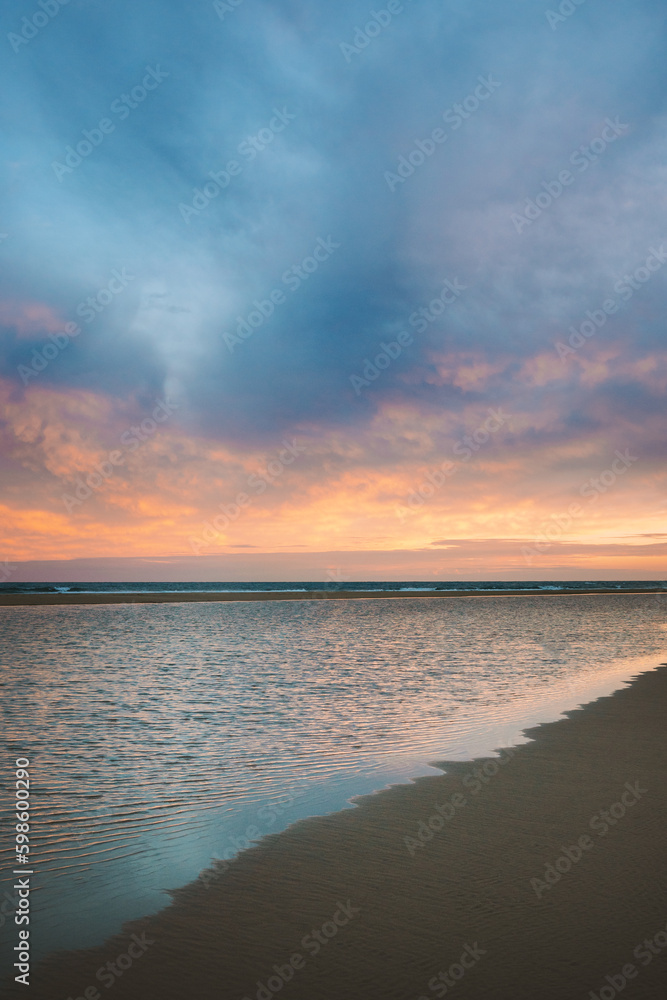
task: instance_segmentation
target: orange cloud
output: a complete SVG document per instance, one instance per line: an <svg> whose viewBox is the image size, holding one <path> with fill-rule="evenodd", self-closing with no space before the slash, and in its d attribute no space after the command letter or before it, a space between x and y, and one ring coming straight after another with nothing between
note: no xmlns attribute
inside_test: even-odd
<svg viewBox="0 0 667 1000"><path fill-rule="evenodd" d="M436 540L449 539L442 563L451 572L469 572L485 577L511 572L530 576L568 565L601 573L620 567L624 573L659 571L661 543L638 538L659 533L664 526L667 477L636 462L592 498L581 495L586 482L604 473L614 455L614 445L595 437L566 440L547 450L530 436L556 418L548 406L534 414L515 415L466 458L452 452L457 442L484 425L489 409L473 403L459 414L420 413L415 407L388 405L365 428L301 438L304 452L275 472L282 444L268 451L235 450L185 430L180 415L169 416L140 440L134 436L153 407L80 391L63 392L48 385L33 384L20 398L0 386L4 467L0 560L135 556L193 556L193 543L217 517L217 527L201 553L228 553L245 547L264 552L304 551L415 552L429 549ZM250 476L268 477L261 492L249 486ZM523 546L537 550L532 563L525 561ZM122 456L122 463L109 466L111 453ZM575 516L566 514L573 502L582 508ZM526 435L517 450L516 435ZM543 536L549 544L536 548ZM237 503L244 492L249 502Z"/></svg>

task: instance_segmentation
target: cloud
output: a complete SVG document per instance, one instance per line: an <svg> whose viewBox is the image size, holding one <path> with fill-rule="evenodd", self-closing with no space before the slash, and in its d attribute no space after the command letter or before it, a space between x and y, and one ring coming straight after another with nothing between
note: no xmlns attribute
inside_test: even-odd
<svg viewBox="0 0 667 1000"><path fill-rule="evenodd" d="M542 3L487 0L409 3L377 37L346 61L341 48L370 17L365 0L322 5L310 0L247 0L222 20L211 3L192 8L172 0L135 5L122 0L111 9L96 3L71 5L3 64L2 83L9 100L6 190L0 227L13 237L0 245L0 322L4 343L0 369L12 407L3 451L12 505L25 490L51 511L62 479L105 453L110 439L166 395L179 402L178 417L146 448L140 469L128 465L105 494L90 501L102 524L126 524L125 545L158 545L144 519L166 517L170 535L182 545L181 518L197 526L228 489L233 496L254 457L269 456L285 435L309 441L309 459L247 523L263 523L262 547L276 529L296 539L296 522L306 509L318 517L307 544L327 548L338 532L396 539L393 508L426 466L442 461L456 441L496 406L513 413L512 429L485 454L466 486L452 486L452 505L431 516L452 518L462 531L483 531L485 517L471 502L521 523L528 505L541 512L555 506L621 447L641 452L641 498L662 487L664 390L663 307L667 269L656 272L571 358L559 358L557 348L666 237L664 105L655 81L662 77L661 6L646 0L620 12L589 3L552 32ZM349 380L404 330L412 343L358 396ZM82 332L26 386L20 372L65 324L79 322ZM447 138L392 191L384 177L439 127ZM511 220L568 168L574 180L519 233ZM465 294L421 330L418 318L440 292L446 278L466 285ZM53 167L107 119L114 127L60 179ZM80 310L106 293L113 272L125 269L132 280L88 323ZM278 290L284 298L232 352L227 342ZM626 125L612 143L586 159L609 119ZM499 81L487 101L470 101L480 77ZM341 245L310 271L318 240ZM405 543L425 546L432 534L427 520ZM137 98L150 67L162 76L158 87ZM361 496L365 512L356 519L347 511ZM5 14L6 31L15 31L21 19Z"/></svg>

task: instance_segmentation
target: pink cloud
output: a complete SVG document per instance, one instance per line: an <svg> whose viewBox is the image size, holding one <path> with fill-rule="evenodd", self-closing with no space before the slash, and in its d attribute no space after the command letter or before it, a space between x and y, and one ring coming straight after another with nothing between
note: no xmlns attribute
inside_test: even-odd
<svg viewBox="0 0 667 1000"><path fill-rule="evenodd" d="M23 302L12 300L0 301L0 326L9 327L16 330L20 338L33 338L40 335L46 336L50 333L61 331L65 325L65 321L58 317L52 308L42 303L36 302Z"/></svg>

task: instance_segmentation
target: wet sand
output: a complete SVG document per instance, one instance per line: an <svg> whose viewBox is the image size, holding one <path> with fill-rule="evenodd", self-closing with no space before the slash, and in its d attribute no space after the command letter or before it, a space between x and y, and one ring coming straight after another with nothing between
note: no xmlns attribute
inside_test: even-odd
<svg viewBox="0 0 667 1000"><path fill-rule="evenodd" d="M353 591L326 589L320 591L282 592L250 592L246 591L215 593L199 592L165 593L72 593L0 594L0 606L125 604L248 601L291 600L416 598L541 596L548 597L601 594L648 594L667 593L667 589L641 588L620 591L614 588L598 588L594 589L563 591L525 590L515 591L439 591Z"/></svg>
<svg viewBox="0 0 667 1000"><path fill-rule="evenodd" d="M299 822L175 893L173 904L158 915L128 924L118 936L92 951L56 955L34 968L30 990L18 988L10 994L38 1000L96 999L109 995L115 1000L273 1000L413 1000L444 996L467 1000L607 1000L619 993L628 1000L662 999L667 978L667 860L664 847L667 824L667 665L640 676L629 686L559 720L527 731L532 741L493 760L440 765L446 772L359 799L359 808Z"/></svg>

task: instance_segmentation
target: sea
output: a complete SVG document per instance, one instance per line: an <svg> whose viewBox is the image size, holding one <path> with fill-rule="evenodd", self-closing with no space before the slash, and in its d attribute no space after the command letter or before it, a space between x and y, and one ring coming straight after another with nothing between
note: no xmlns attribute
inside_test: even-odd
<svg viewBox="0 0 667 1000"><path fill-rule="evenodd" d="M132 582L56 582L50 583L16 582L0 584L0 593L155 593L218 593L241 592L257 593L276 592L301 593L343 590L348 591L415 591L468 591L484 593L517 592L583 591L593 589L626 590L658 590L667 588L667 582L641 581L533 581L494 582L490 581L458 581L450 582L416 581L392 582L372 581L340 581L332 579L326 582Z"/></svg>
<svg viewBox="0 0 667 1000"><path fill-rule="evenodd" d="M361 799L390 785L437 773L436 764L496 755L500 748L526 742L525 730L620 688L638 674L667 661L667 596L657 584L629 582L523 583L524 594L502 597L518 584L465 583L476 595L439 600L419 595L433 583L344 583L345 590L404 590L404 599L29 606L0 608L0 683L2 687L2 874L0 913L2 973L11 972L14 927L13 774L17 758L30 760L31 934L34 959L58 950L93 946L120 931L124 922L169 906L172 891L199 878L208 886L214 859L230 859L259 840L307 817L358 806ZM217 591L322 591L322 584L70 584L14 584L11 590L119 593ZM582 594L577 590L613 587L614 593ZM627 591L654 587L654 592L634 594ZM437 587L459 591L460 582Z"/></svg>

